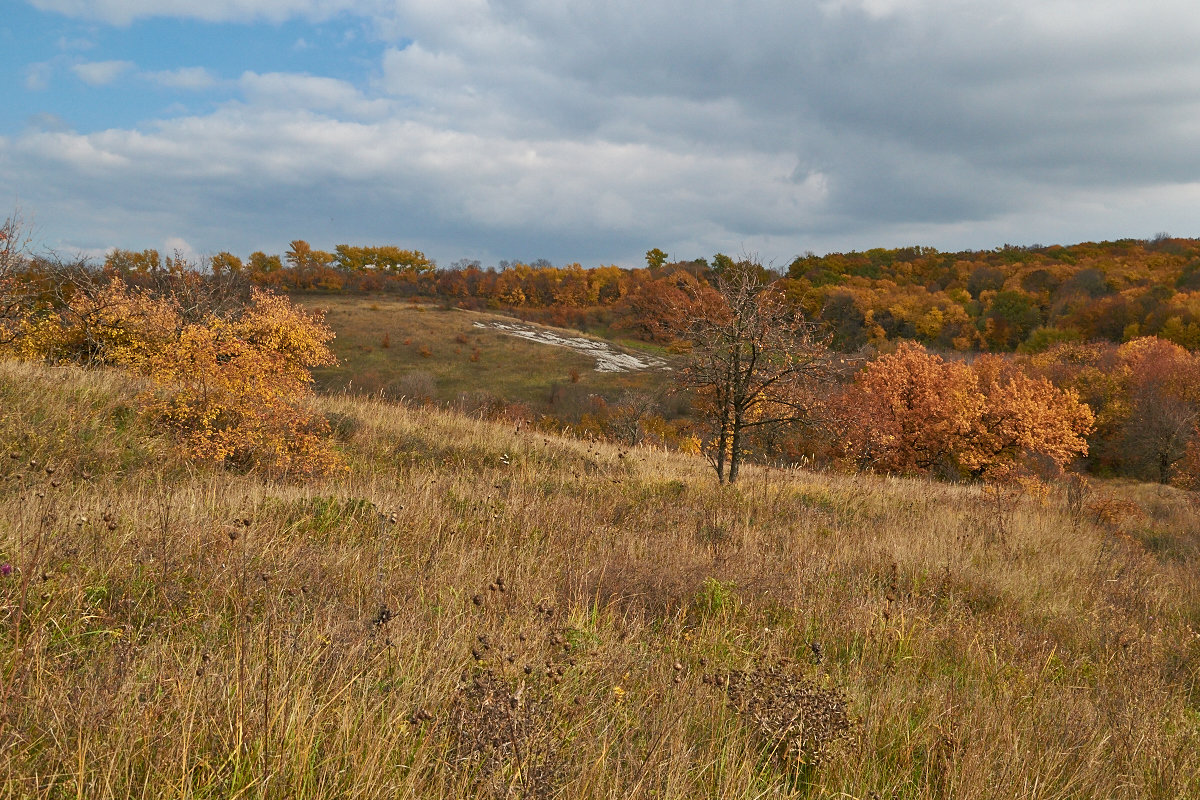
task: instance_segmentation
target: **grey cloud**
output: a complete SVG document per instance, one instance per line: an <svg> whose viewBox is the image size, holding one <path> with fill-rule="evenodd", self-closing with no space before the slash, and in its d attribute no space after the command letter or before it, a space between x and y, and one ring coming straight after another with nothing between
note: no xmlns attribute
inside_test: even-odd
<svg viewBox="0 0 1200 800"><path fill-rule="evenodd" d="M1200 114L1200 16L1189 2L1079 4L1068 0L1024 0L1000 6L939 0L842 0L838 2L617 2L567 5L546 0L402 0L354 5L348 1L334 6L375 18L377 34L387 41L374 84L361 87L319 76L246 73L239 82L244 98L209 116L172 120L142 129L53 139L28 135L3 146L27 180L50 174L85 193L116 183L122 196L150 197L129 214L171 217L171 234L218 247L267 246L262 238L401 239L451 261L461 255L616 261L657 245L683 256L748 249L785 259L803 250L920 243L948 247L1145 235L1164 227L1182 233L1200 197L1200 153L1194 146ZM222 0L210 12L231 18L318 14L311 0ZM139 0L102 0L110 15L143 15L172 5ZM61 9L87 6L73 0L37 0Z"/></svg>

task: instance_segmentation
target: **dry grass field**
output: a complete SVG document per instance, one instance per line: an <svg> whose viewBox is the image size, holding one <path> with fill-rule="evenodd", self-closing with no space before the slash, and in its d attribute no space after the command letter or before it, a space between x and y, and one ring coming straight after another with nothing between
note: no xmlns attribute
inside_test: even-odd
<svg viewBox="0 0 1200 800"><path fill-rule="evenodd" d="M138 420L128 380L115 373L0 363L0 796L16 798L956 798L1200 798L1200 544L1195 497L1159 486L1107 483L1043 498L989 494L978 486L747 468L744 483L720 488L700 458L555 438L462 416L342 395L317 400L334 423L350 469L339 478L297 486L188 464ZM453 334L428 322L431 347L454 349ZM413 311L421 321L454 317Z"/></svg>
<svg viewBox="0 0 1200 800"><path fill-rule="evenodd" d="M625 390L656 388L663 380L662 372L597 373L594 358L567 349L534 343L492 329L476 327L476 323L513 322L513 318L482 312L448 310L385 296L296 295L295 302L309 310L326 310L326 322L338 334L332 345L341 365L315 372L318 387L325 392L340 391L391 398L430 399L440 403L478 403L483 393L508 402L522 403L539 412L554 412L553 394L567 386L574 395L598 394L612 400Z"/></svg>

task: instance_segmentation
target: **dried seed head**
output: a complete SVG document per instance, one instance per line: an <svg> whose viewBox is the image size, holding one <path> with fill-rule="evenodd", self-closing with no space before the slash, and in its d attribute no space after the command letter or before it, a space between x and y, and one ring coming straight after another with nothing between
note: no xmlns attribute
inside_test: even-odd
<svg viewBox="0 0 1200 800"><path fill-rule="evenodd" d="M389 622L395 615L386 604L381 604L378 611L372 619L372 627L379 628Z"/></svg>

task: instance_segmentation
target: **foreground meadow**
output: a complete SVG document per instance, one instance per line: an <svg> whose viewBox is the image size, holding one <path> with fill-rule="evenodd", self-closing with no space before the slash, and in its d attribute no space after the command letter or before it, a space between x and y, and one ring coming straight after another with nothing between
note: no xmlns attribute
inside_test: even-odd
<svg viewBox="0 0 1200 800"><path fill-rule="evenodd" d="M139 422L128 379L118 374L0 362L0 795L7 797L108 797L1183 798L1200 796L1200 537L1194 496L1154 485L1102 484L1038 498L921 481L747 469L741 485L719 487L702 459L549 437L524 428L350 397L321 397L350 468L337 478L301 486L194 466Z"/></svg>

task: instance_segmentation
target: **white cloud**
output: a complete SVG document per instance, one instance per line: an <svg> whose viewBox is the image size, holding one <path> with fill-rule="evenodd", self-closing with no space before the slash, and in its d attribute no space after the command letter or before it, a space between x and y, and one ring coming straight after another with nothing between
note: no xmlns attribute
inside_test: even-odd
<svg viewBox="0 0 1200 800"><path fill-rule="evenodd" d="M29 129L52 132L65 132L71 130L71 125L63 118L59 115L49 112L40 112L30 116L26 122Z"/></svg>
<svg viewBox="0 0 1200 800"><path fill-rule="evenodd" d="M195 263L199 263L199 253L184 238L177 236L171 236L166 238L164 245L164 253L173 257L177 254L186 260Z"/></svg>
<svg viewBox="0 0 1200 800"><path fill-rule="evenodd" d="M133 219L148 206L187 241L204 241L203 247L265 246L259 241L247 242L247 208L254 215L304 209L292 224L303 227L306 215L331 213L344 220L343 238L393 236L424 246L480 247L490 238L517 241L528 235L571 240L581 231L598 231L601 237L689 237L737 230L736 237L770 235L789 229L795 214L819 208L825 196L821 176L793 182L794 160L788 155L677 153L655 146L596 141L513 139L447 131L416 122L387 121L352 123L295 111L254 110L232 106L212 116L172 120L149 132L108 131L89 135L31 134L15 142L10 154L29 171L69 177L70 195L87 196L103 186L120 186L134 230L146 222ZM709 183L722 187L720 193L703 190Z"/></svg>
<svg viewBox="0 0 1200 800"><path fill-rule="evenodd" d="M174 17L196 19L212 22L261 20L276 21L297 17L315 20L327 19L345 11L371 13L377 13L387 6L386 0L205 0L201 3L194 0L29 0L35 7L73 17L97 20L118 25L126 25L138 19L157 17Z"/></svg>
<svg viewBox="0 0 1200 800"><path fill-rule="evenodd" d="M260 74L246 71L240 78L239 85L251 105L262 107L292 109L305 109L313 111L347 115L353 117L378 117L386 114L393 107L387 100L368 98L352 84L331 78L283 73Z"/></svg>
<svg viewBox="0 0 1200 800"><path fill-rule="evenodd" d="M187 67L171 70L143 73L143 77L165 87L186 90L202 90L210 88L218 84L218 79L207 69L203 67Z"/></svg>
<svg viewBox="0 0 1200 800"><path fill-rule="evenodd" d="M107 60L109 61L87 62L73 65L72 69L79 78L90 86L101 86L110 84L134 66L131 62L120 60Z"/></svg>
<svg viewBox="0 0 1200 800"><path fill-rule="evenodd" d="M859 12L876 19L894 15L903 11L911 11L916 7L929 5L929 3L914 2L910 0L828 0L821 4L822 11L829 14Z"/></svg>
<svg viewBox="0 0 1200 800"><path fill-rule="evenodd" d="M27 65L25 72L25 78L24 82L27 89L34 91L42 91L48 88L53 72L53 66L48 62L39 62Z"/></svg>
<svg viewBox="0 0 1200 800"><path fill-rule="evenodd" d="M95 41L85 38L77 38L69 39L64 36L60 36L56 43L56 47L61 51L82 51L89 50L95 47Z"/></svg>
<svg viewBox="0 0 1200 800"><path fill-rule="evenodd" d="M71 170L78 170L84 175L112 174L114 170L131 166L134 162L127 155L109 146L112 137L111 133L89 137L66 131L46 131L26 135L17 141L17 150L32 158L51 160ZM141 137L132 135L133 140Z"/></svg>

